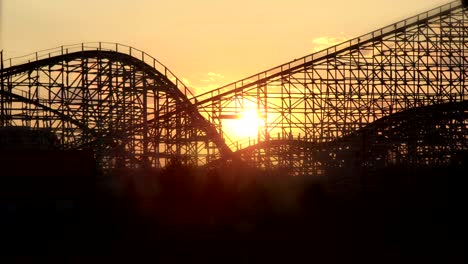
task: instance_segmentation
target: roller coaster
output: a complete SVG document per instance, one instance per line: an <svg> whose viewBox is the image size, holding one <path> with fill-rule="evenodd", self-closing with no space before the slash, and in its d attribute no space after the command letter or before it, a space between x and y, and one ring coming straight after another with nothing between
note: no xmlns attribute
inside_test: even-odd
<svg viewBox="0 0 468 264"><path fill-rule="evenodd" d="M0 129L8 127L27 127L33 130L44 130L56 135L61 149L92 149L101 169L126 168L162 168L174 160L188 165L211 166L220 161L240 160L257 168L282 170L291 175L319 175L330 170L348 168L380 168L390 164L418 166L434 166L466 163L468 148L468 96L466 82L468 63L468 11L465 1L455 1L323 50L289 62L203 94L195 95L172 72L156 59L141 50L120 44L100 42L64 46L2 61L0 100ZM257 137L241 144L231 141L223 126L226 119L235 118L252 106L262 120Z"/></svg>

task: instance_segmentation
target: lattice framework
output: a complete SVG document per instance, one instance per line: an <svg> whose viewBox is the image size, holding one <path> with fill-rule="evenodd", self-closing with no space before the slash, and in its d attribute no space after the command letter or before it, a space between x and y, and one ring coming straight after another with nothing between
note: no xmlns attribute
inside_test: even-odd
<svg viewBox="0 0 468 264"><path fill-rule="evenodd" d="M171 81L179 81L173 76L169 76L167 68L162 68L160 72L154 67L157 61L153 60L153 67L144 61L145 54L129 47L115 45L116 49L128 48L129 54L103 48L103 43L93 46L89 44L60 50L60 54L26 63L6 68L2 75L1 106L1 126L25 126L35 129L48 129L57 135L64 149L83 148L91 148L95 150L97 159L103 168L128 167L163 167L169 162L176 159L182 163L195 165L206 163L209 159L220 158L218 148L206 148L205 145L215 145L217 135L212 135L211 125L193 111L181 111L179 107L188 101L183 87L178 87ZM135 53L141 57L135 58Z"/></svg>
<svg viewBox="0 0 468 264"><path fill-rule="evenodd" d="M225 142L239 144L229 141L229 131L224 131L223 120L237 116L253 105L265 123L254 140L249 139L242 151L232 147L246 161L257 167L270 168L284 168L293 175L320 174L329 168L349 166L349 162L339 156L359 155L356 168L374 163L365 158L370 148L364 148L362 144L376 144L386 150L375 150L386 165L393 160L403 160L409 164L416 160L421 164L445 164L454 160L449 154L439 155L440 149L445 153L467 151L467 124L463 107L457 118L450 114L429 124L420 124L398 136L406 140L396 143L395 127L375 130L384 135L364 133L376 140L361 139L358 134L384 119L410 120L409 116L402 118L398 113L411 113L410 109L420 109L424 112L433 107L467 102L466 76L468 65L468 42L464 40L468 33L467 7L460 0L448 4L313 54L303 57L250 77L195 97L167 68L145 53L127 46L105 43L83 44L35 54L25 63L7 61L1 76L2 82L0 98L0 126L25 126L41 129L48 129L57 134L64 148L93 148L102 167L163 167L171 160L176 159L186 164L201 165L222 157L226 159L235 158ZM447 146L435 144L433 149L423 140L424 130L430 128L452 138L442 140ZM421 145L408 150L410 140L419 140ZM446 113L457 113L457 108ZM396 127L402 124L389 122Z"/></svg>
<svg viewBox="0 0 468 264"><path fill-rule="evenodd" d="M252 152L252 156L244 158L256 161L261 160L264 167L279 166L289 160L291 168L308 153L297 153L293 159L282 158L285 154L274 147L261 143L276 140L298 140L303 142L320 143L332 142L351 134L383 118L409 109L451 102L461 102L467 100L466 74L468 67L468 15L467 10L459 0L338 45L293 61L196 97L193 102L203 106L207 112L201 114L212 113L211 120L225 136L229 138L229 131L223 131L223 117L239 115L245 106L254 104L266 124L259 131L257 139L259 150ZM311 174L317 174L320 166L316 164L311 166L318 168Z"/></svg>

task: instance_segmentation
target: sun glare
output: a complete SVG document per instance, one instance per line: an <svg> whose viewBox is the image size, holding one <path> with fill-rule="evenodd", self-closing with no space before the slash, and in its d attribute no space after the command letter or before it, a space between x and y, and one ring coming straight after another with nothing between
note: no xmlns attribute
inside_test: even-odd
<svg viewBox="0 0 468 264"><path fill-rule="evenodd" d="M257 137L260 127L264 125L264 121L262 120L257 111L253 109L245 110L237 119L223 120L223 129L228 136L234 141L236 141L248 138L254 139Z"/></svg>

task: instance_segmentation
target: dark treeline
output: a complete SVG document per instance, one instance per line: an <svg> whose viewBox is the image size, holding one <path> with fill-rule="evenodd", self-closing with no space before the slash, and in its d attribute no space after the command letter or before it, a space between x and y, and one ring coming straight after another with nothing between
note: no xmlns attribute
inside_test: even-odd
<svg viewBox="0 0 468 264"><path fill-rule="evenodd" d="M217 169L203 170L174 163L162 170L116 170L112 174L93 177L54 179L29 177L18 180L2 176L1 216L3 255L24 261L30 261L40 258L60 262L134 263L148 259L165 263L221 262L244 263L301 263L306 262L331 263L463 263L466 259L466 179L463 166L428 168L389 167L378 171L336 171L320 177L285 177L281 172L267 171L244 167L239 164L228 164Z"/></svg>

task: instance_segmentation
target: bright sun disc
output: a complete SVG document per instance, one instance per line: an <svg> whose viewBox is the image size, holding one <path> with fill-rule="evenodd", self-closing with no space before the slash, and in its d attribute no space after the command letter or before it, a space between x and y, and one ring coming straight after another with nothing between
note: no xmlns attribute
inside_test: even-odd
<svg viewBox="0 0 468 264"><path fill-rule="evenodd" d="M263 126L263 120L259 116L256 110L247 110L242 113L238 119L225 120L223 127L225 131L228 135L230 137L234 140L238 140L246 138L256 138L260 127Z"/></svg>

